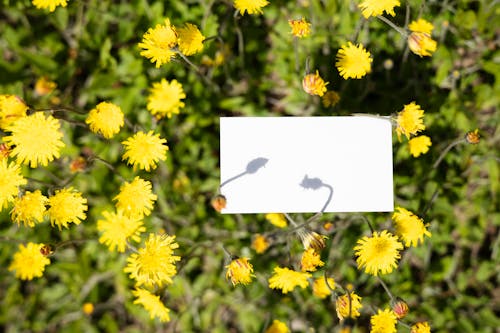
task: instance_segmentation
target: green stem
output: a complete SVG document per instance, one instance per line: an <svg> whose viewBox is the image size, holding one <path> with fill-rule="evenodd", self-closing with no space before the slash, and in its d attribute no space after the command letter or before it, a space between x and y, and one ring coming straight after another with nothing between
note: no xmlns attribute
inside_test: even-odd
<svg viewBox="0 0 500 333"><path fill-rule="evenodd" d="M376 17L394 29L399 33L405 38L409 37L408 36L408 33L403 29L399 27L389 20L383 16L380 15Z"/></svg>
<svg viewBox="0 0 500 333"><path fill-rule="evenodd" d="M461 143L466 142L466 139L462 138L461 138L459 139L458 139L449 144L443 151L437 160L432 167L434 169L436 169L439 165L447 153L454 147Z"/></svg>

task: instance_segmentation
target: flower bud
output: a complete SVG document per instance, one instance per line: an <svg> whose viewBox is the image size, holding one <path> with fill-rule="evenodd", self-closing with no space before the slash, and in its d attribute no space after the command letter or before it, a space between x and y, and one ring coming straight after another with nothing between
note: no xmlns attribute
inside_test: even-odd
<svg viewBox="0 0 500 333"><path fill-rule="evenodd" d="M402 319L403 318L408 314L409 310L408 304L405 301L398 297L392 304L392 309L398 319Z"/></svg>

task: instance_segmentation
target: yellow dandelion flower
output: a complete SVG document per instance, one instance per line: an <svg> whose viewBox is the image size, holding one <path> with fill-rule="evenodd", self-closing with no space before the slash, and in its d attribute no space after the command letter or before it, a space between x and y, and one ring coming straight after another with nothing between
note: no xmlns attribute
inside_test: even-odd
<svg viewBox="0 0 500 333"><path fill-rule="evenodd" d="M132 240L136 242L140 242L140 234L146 230L141 219L131 217L124 215L122 211L112 212L105 211L101 214L105 218L97 221L97 230L102 234L98 241L102 244L107 245L110 251L124 252L128 241Z"/></svg>
<svg viewBox="0 0 500 333"><path fill-rule="evenodd" d="M312 288L313 288L313 294L317 297L321 299L323 299L332 294L330 288L334 289L335 287L335 282L333 278L327 278L328 282L328 286L327 284L324 277L321 277L314 280Z"/></svg>
<svg viewBox="0 0 500 333"><path fill-rule="evenodd" d="M19 190L19 186L27 184L27 180L22 176L20 166L12 162L8 163L7 159L0 159L0 211L8 207L9 203L14 201L18 194Z"/></svg>
<svg viewBox="0 0 500 333"><path fill-rule="evenodd" d="M362 10L362 14L367 20L371 16L377 16L382 15L384 11L391 16L395 16L394 7L400 6L400 2L397 0L365 0L357 6Z"/></svg>
<svg viewBox="0 0 500 333"><path fill-rule="evenodd" d="M392 310L388 309L383 310L383 311L379 309L377 314L371 316L370 322L371 326L370 333L393 333L397 332L396 328L397 318L395 314Z"/></svg>
<svg viewBox="0 0 500 333"><path fill-rule="evenodd" d="M248 258L237 258L232 260L230 264L226 266L227 271L226 272L226 279L230 279L233 285L234 286L240 283L245 285L249 284L252 280L253 274L253 266L249 263Z"/></svg>
<svg viewBox="0 0 500 333"><path fill-rule="evenodd" d="M143 36L142 41L138 44L139 48L143 49L139 54L149 59L152 63L156 63L156 68L159 68L162 64L169 63L175 55L174 49L177 44L177 35L175 27L170 24L170 20L166 18L165 25L157 24L155 28L149 28L147 32Z"/></svg>
<svg viewBox="0 0 500 333"><path fill-rule="evenodd" d="M245 11L249 14L261 14L263 13L262 8L268 5L270 3L266 0L234 0L234 7L239 11L241 15L245 15Z"/></svg>
<svg viewBox="0 0 500 333"><path fill-rule="evenodd" d="M365 268L366 273L376 276L379 274L387 274L392 272L394 268L397 268L397 261L400 257L399 251L403 250L403 245L398 240L396 236L394 236L386 230L381 231L383 232L374 232L371 237L366 236L358 240L357 244L354 248L357 259L358 269Z"/></svg>
<svg viewBox="0 0 500 333"><path fill-rule="evenodd" d="M350 294L345 294L337 298L336 303L336 312L338 317L341 321L347 318L356 318L360 316L359 310L363 307L361 302L362 298L354 292L350 292Z"/></svg>
<svg viewBox="0 0 500 333"><path fill-rule="evenodd" d="M179 50L185 55L188 56L195 54L203 50L203 41L205 40L205 36L201 33L197 26L189 23L185 23L184 27L177 29Z"/></svg>
<svg viewBox="0 0 500 333"><path fill-rule="evenodd" d="M301 271L304 272L312 272L316 271L318 267L320 267L324 266L324 262L322 262L319 254L312 248L308 248L308 249L304 251L302 256L301 259Z"/></svg>
<svg viewBox="0 0 500 333"><path fill-rule="evenodd" d="M288 22L292 30L290 33L296 37L301 38L309 36L311 32L311 24L308 22L303 18L299 19L301 20L289 20Z"/></svg>
<svg viewBox="0 0 500 333"><path fill-rule="evenodd" d="M20 98L14 95L6 95L2 94L0 97L0 129L5 129L11 124L18 119L26 116L26 114L28 107Z"/></svg>
<svg viewBox="0 0 500 333"><path fill-rule="evenodd" d="M124 115L120 107L112 103L106 102L101 102L93 109L89 112L88 116L85 121L89 126L90 129L93 133L100 134L106 139L112 138L115 134L119 133L120 129L124 124Z"/></svg>
<svg viewBox="0 0 500 333"><path fill-rule="evenodd" d="M335 91L327 91L322 97L322 103L324 107L336 106L335 105L340 101L340 95Z"/></svg>
<svg viewBox="0 0 500 333"><path fill-rule="evenodd" d="M265 215L265 218L272 224L277 227L281 228L285 228L287 225L287 221L284 214L280 213L269 213Z"/></svg>
<svg viewBox="0 0 500 333"><path fill-rule="evenodd" d="M280 321L275 319L270 327L266 329L265 333L289 333L290 331L286 324Z"/></svg>
<svg viewBox="0 0 500 333"><path fill-rule="evenodd" d="M354 45L349 41L347 45L343 45L337 54L336 59L336 66L340 74L344 79L353 78L358 79L362 77L371 72L371 64L373 60L370 53L360 44Z"/></svg>
<svg viewBox="0 0 500 333"><path fill-rule="evenodd" d="M43 244L37 244L30 242L26 246L20 243L18 252L15 253L11 264L8 268L9 271L15 271L15 276L23 280L31 280L35 277L40 277L42 276L46 266L50 264L50 260L40 252Z"/></svg>
<svg viewBox="0 0 500 333"><path fill-rule="evenodd" d="M167 152L170 148L164 143L167 143L166 139L160 138L159 134L153 134L152 130L147 133L140 131L121 143L125 146L125 152L123 155L122 160L127 160L127 164L132 164L135 170L138 166L138 169L145 170L148 172L152 169L156 169L157 164L160 160L165 161L167 157Z"/></svg>
<svg viewBox="0 0 500 333"><path fill-rule="evenodd" d="M68 228L68 223L72 223L79 225L82 221L86 219L87 203L87 199L82 197L83 194L71 187L57 190L54 195L48 198L48 204L50 207L47 212L52 226L57 225L60 231L62 227Z"/></svg>
<svg viewBox="0 0 500 333"><path fill-rule="evenodd" d="M127 260L128 263L124 270L125 273L129 273L129 277L135 280L137 286L144 285L148 287L154 287L152 286L162 287L163 285L172 283L172 277L177 274L175 263L180 260L180 257L174 255L174 250L180 246L175 241L175 236L170 236L166 234L159 235L151 233L145 243L144 247L140 248L137 253L132 253Z"/></svg>
<svg viewBox="0 0 500 333"><path fill-rule="evenodd" d="M43 76L38 79L35 83L35 87L34 88L36 94L40 96L44 96L49 94L56 89L57 85L56 83L48 79L47 77Z"/></svg>
<svg viewBox="0 0 500 333"><path fill-rule="evenodd" d="M437 46L437 42L431 38L430 34L419 32L413 32L408 36L407 43L408 41L408 46L413 53L421 57L426 56L432 56L432 53L436 51Z"/></svg>
<svg viewBox="0 0 500 333"><path fill-rule="evenodd" d="M327 90L326 86L329 82L324 83L326 82L319 76L319 74L317 70L315 74L307 74L304 78L302 82L302 85L305 92L311 95L314 95L323 96L324 94Z"/></svg>
<svg viewBox="0 0 500 333"><path fill-rule="evenodd" d="M183 90L182 84L175 79L169 82L163 78L160 82L155 82L150 90L150 94L148 98L147 108L156 119L161 119L165 117L171 118L172 114L178 114L185 104L180 100L186 98L186 96Z"/></svg>
<svg viewBox="0 0 500 333"><path fill-rule="evenodd" d="M120 188L120 193L112 199L117 201L116 206L117 210L122 210L124 214L133 217L142 218L149 215L153 209L154 202L157 200L157 195L152 193L152 183L144 180L139 177L136 177L131 183L125 182Z"/></svg>
<svg viewBox="0 0 500 333"><path fill-rule="evenodd" d="M422 110L420 106L414 102L409 103L411 104L404 105L403 110L398 113L396 120L396 131L399 140L402 133L409 139L410 135L414 135L420 131L424 130L425 126L423 122L424 110Z"/></svg>
<svg viewBox="0 0 500 333"><path fill-rule="evenodd" d="M411 326L411 328L410 333L431 333L431 330L429 325L428 322L419 322Z"/></svg>
<svg viewBox="0 0 500 333"><path fill-rule="evenodd" d="M429 148L432 144L431 140L428 136L422 135L421 136L415 137L409 140L408 144L409 150L412 156L416 158L417 157L418 157L422 154L426 154L429 150Z"/></svg>
<svg viewBox="0 0 500 333"><path fill-rule="evenodd" d="M147 290L141 288L137 288L131 292L137 299L132 303L137 304L141 304L145 310L149 312L151 319L158 318L162 322L167 322L171 320L169 314L170 310L162 303L159 296L153 294Z"/></svg>
<svg viewBox="0 0 500 333"><path fill-rule="evenodd" d="M91 303L87 302L83 304L82 309L83 313L86 315L91 315L94 311L94 305Z"/></svg>
<svg viewBox="0 0 500 333"><path fill-rule="evenodd" d="M430 35L432 32L434 28L433 24L425 20L426 19L419 18L418 20L414 21L411 22L408 26L408 27L412 32L416 32L425 33Z"/></svg>
<svg viewBox="0 0 500 333"><path fill-rule="evenodd" d="M34 192L27 191L22 197L15 199L12 211L11 212L11 217L12 221L18 224L22 223L26 226L33 228L35 224L43 222L44 216L46 209L47 197L43 196L40 190L37 190Z"/></svg>
<svg viewBox="0 0 500 333"><path fill-rule="evenodd" d="M270 245L268 240L267 240L265 236L258 234L254 237L254 238L252 242L251 248L255 250L258 254L262 254L263 253L268 249Z"/></svg>
<svg viewBox="0 0 500 333"><path fill-rule="evenodd" d="M49 9L50 12L54 12L57 6L67 7L67 0L32 0L33 5L37 8L40 9Z"/></svg>
<svg viewBox="0 0 500 333"><path fill-rule="evenodd" d="M328 237L324 236L312 231L310 231L306 229L299 229L297 232L305 250L307 250L311 248L313 249L318 253L319 253L324 249L326 245L325 241Z"/></svg>
<svg viewBox="0 0 500 333"><path fill-rule="evenodd" d="M392 216L395 226L396 231L396 235L400 237L404 243L405 246L408 247L412 246L416 247L419 243L423 243L424 239L424 236L431 237L431 233L427 230L422 219L417 216L412 212L405 209L401 207L396 207L395 211Z"/></svg>
<svg viewBox="0 0 500 333"><path fill-rule="evenodd" d="M303 272L298 272L287 268L275 267L273 276L268 279L270 289L281 289L284 295L298 286L303 289L307 287L308 283L307 279L313 276L309 273Z"/></svg>
<svg viewBox="0 0 500 333"><path fill-rule="evenodd" d="M30 116L20 118L6 128L11 134L3 138L8 145L15 147L12 150L12 156L15 156L18 163L30 165L30 167L35 168L40 164L43 166L47 166L49 162L60 156L60 149L66 145L60 139L64 136L60 130L60 125L59 121L50 115L46 118L41 111Z"/></svg>

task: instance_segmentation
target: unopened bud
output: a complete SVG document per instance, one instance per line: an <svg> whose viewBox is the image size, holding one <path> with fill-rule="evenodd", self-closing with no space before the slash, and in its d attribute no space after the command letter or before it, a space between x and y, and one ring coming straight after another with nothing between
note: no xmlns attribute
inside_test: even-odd
<svg viewBox="0 0 500 333"><path fill-rule="evenodd" d="M402 319L403 318L408 314L409 310L408 304L405 301L398 297L392 304L392 309L398 319Z"/></svg>

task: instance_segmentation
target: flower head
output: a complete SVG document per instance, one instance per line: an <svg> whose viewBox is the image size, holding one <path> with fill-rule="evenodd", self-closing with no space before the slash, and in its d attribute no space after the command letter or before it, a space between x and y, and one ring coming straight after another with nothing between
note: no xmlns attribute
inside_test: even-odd
<svg viewBox="0 0 500 333"><path fill-rule="evenodd" d="M343 45L337 54L336 59L336 66L340 74L344 79L353 78L358 79L364 76L371 71L371 64L373 60L369 52L360 44L354 45L349 41L347 45Z"/></svg>
<svg viewBox="0 0 500 333"><path fill-rule="evenodd" d="M324 107L336 106L335 105L340 101L340 95L335 91L327 91L322 97L322 103Z"/></svg>
<svg viewBox="0 0 500 333"><path fill-rule="evenodd" d="M27 105L18 97L14 95L5 95L3 93L0 97L0 129L5 129L12 123L16 120L20 118L25 117L28 109Z"/></svg>
<svg viewBox="0 0 500 333"><path fill-rule="evenodd" d="M138 44L139 48L143 49L139 54L149 59L152 63L156 63L156 68L159 68L162 64L170 62L175 55L175 51L173 50L177 44L177 35L175 27L170 24L170 20L166 19L164 25L157 24L155 28L149 28L147 32L143 36L142 41Z"/></svg>
<svg viewBox="0 0 500 333"><path fill-rule="evenodd" d="M227 201L224 195L218 194L211 200L211 204L214 209L218 212L220 212L226 207Z"/></svg>
<svg viewBox="0 0 500 333"><path fill-rule="evenodd" d="M100 102L95 108L90 111L86 120L86 123L89 124L90 130L94 133L100 133L104 137L108 139L111 138L120 131L120 129L124 124L124 115L120 107L112 103L106 102Z"/></svg>
<svg viewBox="0 0 500 333"><path fill-rule="evenodd" d="M94 305L92 303L88 302L87 302L83 304L82 309L83 313L87 315L91 315L94 311Z"/></svg>
<svg viewBox="0 0 500 333"><path fill-rule="evenodd" d="M263 253L267 250L270 245L269 242L265 236L258 234L254 237L254 238L252 242L251 248L255 250L258 254L262 254Z"/></svg>
<svg viewBox="0 0 500 333"><path fill-rule="evenodd" d="M409 211L404 208L400 207L396 207L396 212L393 213L392 218L394 222L396 231L396 235L400 237L404 243L405 247L417 246L419 242L423 242L425 236L430 237L431 233L426 229L426 225L424 225L423 220L410 211Z"/></svg>
<svg viewBox="0 0 500 333"><path fill-rule="evenodd" d="M81 221L86 219L87 203L87 199L82 197L81 193L71 187L57 190L54 195L48 198L48 204L50 207L47 212L52 226L57 225L60 230L63 227L68 228L68 223L74 223L78 226L81 222Z"/></svg>
<svg viewBox="0 0 500 333"><path fill-rule="evenodd" d="M12 162L8 163L7 159L5 158L0 160L0 211L8 206L9 203L14 201L18 194L19 190L19 186L24 185L28 182L22 175L20 166Z"/></svg>
<svg viewBox="0 0 500 333"><path fill-rule="evenodd" d="M408 145L409 143L409 150L413 157L418 157L422 154L426 154L429 150L429 148L432 144L431 140L428 136L422 135L421 136L415 137L409 140Z"/></svg>
<svg viewBox="0 0 500 333"><path fill-rule="evenodd" d="M411 22L408 27L412 32L416 32L425 33L430 35L432 32L434 28L433 24L425 20L426 19L419 18L418 20L414 21Z"/></svg>
<svg viewBox="0 0 500 333"><path fill-rule="evenodd" d="M296 37L301 38L309 36L311 32L311 24L308 22L303 18L299 19L301 20L289 20L288 22L292 30L291 33Z"/></svg>
<svg viewBox="0 0 500 333"><path fill-rule="evenodd" d="M371 16L377 16L382 15L384 11L392 16L395 16L394 7L400 6L400 2L397 0L365 0L357 6L362 10L362 14L367 20Z"/></svg>
<svg viewBox="0 0 500 333"><path fill-rule="evenodd" d="M42 96L50 94L54 89L56 89L57 85L56 83L48 79L47 77L43 76L44 77L40 77L36 82L34 88L37 95Z"/></svg>
<svg viewBox="0 0 500 333"><path fill-rule="evenodd" d="M275 267L273 276L270 277L268 281L269 283L269 287L273 289L281 289L283 294L285 294L292 290L296 287L299 286L303 289L307 287L308 283L307 279L311 277L311 273L299 272L295 271L287 268Z"/></svg>
<svg viewBox="0 0 500 333"><path fill-rule="evenodd" d="M168 146L163 143L167 143L166 139L160 138L159 134L153 134L152 130L147 133L140 131L121 143L125 146L125 152L123 155L122 160L127 160L129 164L133 165L134 169L138 167L139 169L149 171L152 169L156 169L158 161L162 160L163 162L167 157Z"/></svg>
<svg viewBox="0 0 500 333"><path fill-rule="evenodd" d="M265 218L272 224L277 227L282 228L286 227L287 225L287 221L284 214L280 213L269 213L265 215Z"/></svg>
<svg viewBox="0 0 500 333"><path fill-rule="evenodd" d="M324 277L321 277L314 280L312 288L313 288L313 294L317 297L323 299L332 294L330 288L333 289L335 288L335 282L333 278L327 278L328 282L328 286L327 284Z"/></svg>
<svg viewBox="0 0 500 333"><path fill-rule="evenodd" d="M3 137L5 142L14 147L12 150L12 156L16 156L18 164L29 164L32 168L36 168L39 163L43 166L47 166L49 162L60 156L60 149L66 145L60 139L64 136L60 130L60 125L59 121L50 115L46 118L43 113L39 112L32 115L20 118L6 128L7 131L11 132L10 136Z"/></svg>
<svg viewBox="0 0 500 333"><path fill-rule="evenodd" d="M290 332L286 324L280 321L275 319L270 327L266 329L265 333L288 333Z"/></svg>
<svg viewBox="0 0 500 333"><path fill-rule="evenodd" d="M40 223L43 222L44 214L46 210L45 206L48 200L45 196L44 197L39 189L34 192L27 191L22 197L14 199L14 204L12 209L11 214L12 221L18 224L23 223L25 226L34 227L36 223Z"/></svg>
<svg viewBox="0 0 500 333"><path fill-rule="evenodd" d="M357 244L354 248L357 259L356 259L359 269L364 267L366 273L374 275L391 273L397 266L396 260L400 258L400 255L399 251L403 249L403 245L398 240L396 236L394 236L386 230L381 231L383 232L374 232L371 237L366 236L358 240Z"/></svg>
<svg viewBox="0 0 500 333"><path fill-rule="evenodd" d="M177 274L176 262L180 260L179 256L174 255L174 250L180 246L175 241L175 236L170 236L166 234L155 234L151 233L145 243L143 248L139 248L138 253L132 253L127 260L127 265L124 270L125 273L129 273L129 277L135 280L137 286L144 285L148 287L154 287L152 286L162 287L163 285L172 283L172 277Z"/></svg>
<svg viewBox="0 0 500 333"><path fill-rule="evenodd" d="M158 318L162 322L167 322L171 320L169 314L170 310L162 303L159 296L153 294L147 290L141 288L137 288L131 292L137 299L132 303L137 304L141 304L149 313L151 319Z"/></svg>
<svg viewBox="0 0 500 333"><path fill-rule="evenodd" d="M326 86L329 82L324 83L326 82L319 76L319 74L317 70L315 74L307 74L304 78L302 82L302 85L305 92L311 95L314 95L323 96L324 94L327 90Z"/></svg>
<svg viewBox="0 0 500 333"><path fill-rule="evenodd" d="M237 258L232 260L230 264L225 267L227 268L226 275L226 279L230 279L233 285L233 286L239 283L246 285L252 281L253 271L253 266L249 263L248 258Z"/></svg>
<svg viewBox="0 0 500 333"><path fill-rule="evenodd" d="M397 319L401 319L405 317L408 313L409 311L409 307L407 303L403 300L401 298L397 297L395 301L391 302L392 310L395 314L397 318Z"/></svg>
<svg viewBox="0 0 500 333"><path fill-rule="evenodd" d="M346 318L356 318L360 316L359 310L363 307L361 303L362 298L353 292L350 292L350 294L345 294L337 298L336 303L336 311L338 317L341 321Z"/></svg>
<svg viewBox="0 0 500 333"><path fill-rule="evenodd" d="M157 119L161 119L165 117L171 118L172 114L178 114L185 104L180 100L186 98L182 85L175 79L169 82L163 78L160 82L155 82L150 90L150 94L148 98L147 108Z"/></svg>
<svg viewBox="0 0 500 333"><path fill-rule="evenodd" d="M43 274L46 265L50 264L50 260L39 251L44 244L37 244L30 242L26 246L23 244L19 244L19 250L15 254L12 262L8 269L10 271L15 270L16 277L22 280L31 280L35 277L41 277Z"/></svg>
<svg viewBox="0 0 500 333"><path fill-rule="evenodd" d="M424 110L422 110L420 106L414 102L409 103L411 104L404 105L403 110L398 113L396 121L396 130L399 140L402 133L409 139L410 135L414 135L420 131L425 129L425 126L423 122Z"/></svg>
<svg viewBox="0 0 500 333"><path fill-rule="evenodd" d="M133 217L141 218L150 215L154 203L157 199L157 195L152 193L152 183L144 180L139 177L136 177L131 183L125 182L120 188L120 193L112 199L117 201L116 206L117 210L122 210L124 214Z"/></svg>
<svg viewBox="0 0 500 333"><path fill-rule="evenodd" d="M431 38L430 34L426 33L418 32L413 32L408 36L407 43L408 41L408 46L413 53L421 57L426 56L432 56L432 53L436 51L437 46L437 42Z"/></svg>
<svg viewBox="0 0 500 333"><path fill-rule="evenodd" d="M124 252L128 241L132 240L136 242L140 242L140 234L146 230L141 219L124 215L122 211L112 212L105 211L101 214L105 218L97 221L97 230L102 233L99 239L99 242L108 246L109 250L112 251Z"/></svg>
<svg viewBox="0 0 500 333"><path fill-rule="evenodd" d="M480 134L478 133L478 129L473 130L475 131L471 131L467 132L465 137L467 142L470 144L478 144L480 141Z"/></svg>
<svg viewBox="0 0 500 333"><path fill-rule="evenodd" d="M266 0L234 0L234 7L239 11L241 15L245 15L245 11L249 14L261 14L263 13L262 8L269 4L270 3Z"/></svg>
<svg viewBox="0 0 500 333"><path fill-rule="evenodd" d="M411 328L410 333L430 333L431 331L428 322L419 322L411 326Z"/></svg>
<svg viewBox="0 0 500 333"><path fill-rule="evenodd" d="M319 253L324 249L326 245L325 240L327 237L323 235L321 235L313 231L310 231L304 228L297 230L298 234L298 235L302 242L304 249L307 250L311 248L318 253Z"/></svg>
<svg viewBox="0 0 500 333"><path fill-rule="evenodd" d="M319 253L318 253L312 248L308 248L308 249L304 251L301 260L301 271L304 272L308 272L306 271L312 272L316 271L318 266L319 267L324 266L324 262L322 262Z"/></svg>
<svg viewBox="0 0 500 333"><path fill-rule="evenodd" d="M370 322L371 324L371 328L370 333L396 333L396 328L397 318L394 312L390 309L386 309L383 311L379 309L377 314L371 316Z"/></svg>
<svg viewBox="0 0 500 333"><path fill-rule="evenodd" d="M67 0L32 0L33 5L39 9L47 9L51 12L55 11L55 8L58 6L66 7L67 5Z"/></svg>
<svg viewBox="0 0 500 333"><path fill-rule="evenodd" d="M203 50L203 42L205 38L196 25L191 24L187 23L181 28L177 28L179 49L184 55L189 56L195 54Z"/></svg>

